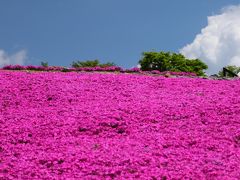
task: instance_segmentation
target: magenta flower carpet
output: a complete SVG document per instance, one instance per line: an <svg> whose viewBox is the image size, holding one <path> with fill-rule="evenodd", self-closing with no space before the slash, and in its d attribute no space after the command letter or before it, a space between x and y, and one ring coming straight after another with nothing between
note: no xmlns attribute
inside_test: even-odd
<svg viewBox="0 0 240 180"><path fill-rule="evenodd" d="M133 74L113 74L62 72L38 72L34 73L22 72L0 71L0 179L110 179L163 179L207 179L211 180L218 179L240 179L240 80L211 80L196 78L167 78L159 76L148 76Z"/></svg>

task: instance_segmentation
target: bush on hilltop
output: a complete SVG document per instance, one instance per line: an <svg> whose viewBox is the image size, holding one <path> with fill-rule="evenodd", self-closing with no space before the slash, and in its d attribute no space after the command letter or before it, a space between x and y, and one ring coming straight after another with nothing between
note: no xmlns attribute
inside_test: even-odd
<svg viewBox="0 0 240 180"><path fill-rule="evenodd" d="M100 61L96 59L97 60L93 60L79 61L73 61L72 63L72 67L76 68L87 67L98 67L96 66L101 67L107 67L116 66L113 62L101 63L100 62Z"/></svg>
<svg viewBox="0 0 240 180"><path fill-rule="evenodd" d="M205 76L205 74L203 70L205 70L209 67L199 59L192 59L194 60L187 59L181 54L166 52L160 51L162 52L143 52L143 56L139 63L141 66L141 70L146 71L158 70L162 72L164 71L181 72L190 72L195 73L199 76Z"/></svg>

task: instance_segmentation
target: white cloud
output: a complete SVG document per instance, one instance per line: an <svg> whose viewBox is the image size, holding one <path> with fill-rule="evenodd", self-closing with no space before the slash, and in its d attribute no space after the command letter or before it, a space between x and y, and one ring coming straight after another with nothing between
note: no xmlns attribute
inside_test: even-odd
<svg viewBox="0 0 240 180"><path fill-rule="evenodd" d="M15 53L10 55L5 52L4 50L0 49L0 66L16 64L23 65L25 62L27 58L27 54L26 50L21 50Z"/></svg>
<svg viewBox="0 0 240 180"><path fill-rule="evenodd" d="M202 29L200 34L197 35L192 43L187 45L179 51L188 58L193 59L198 58L204 61L209 67L207 72L211 73L216 73L223 67L227 65L235 65L240 66L240 9L240 5L235 6L230 6L223 9L222 10L221 14L216 15L208 17L208 25Z"/></svg>

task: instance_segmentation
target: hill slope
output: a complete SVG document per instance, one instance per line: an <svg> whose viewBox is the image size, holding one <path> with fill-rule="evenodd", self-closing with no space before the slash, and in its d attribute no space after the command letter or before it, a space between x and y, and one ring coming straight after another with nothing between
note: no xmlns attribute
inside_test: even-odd
<svg viewBox="0 0 240 180"><path fill-rule="evenodd" d="M27 179L40 179L44 178L53 179L79 178L84 179L128 178L165 179L171 178L215 179L240 178L240 91L239 80L229 81L220 81L184 78L169 78L122 74L74 73L33 73L0 71L0 159L1 163L0 170L0 178Z"/></svg>

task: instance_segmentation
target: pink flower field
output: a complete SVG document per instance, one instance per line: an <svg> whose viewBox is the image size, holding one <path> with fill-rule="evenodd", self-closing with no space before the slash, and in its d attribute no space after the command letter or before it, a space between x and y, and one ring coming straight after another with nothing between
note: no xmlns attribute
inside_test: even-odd
<svg viewBox="0 0 240 180"><path fill-rule="evenodd" d="M197 78L167 78L159 76L150 76L134 74L120 74L110 73L106 74L81 72L29 72L0 70L0 180L15 179L84 179L147 179L151 180L184 179L206 179L213 180L240 179L240 80L212 80Z"/></svg>

